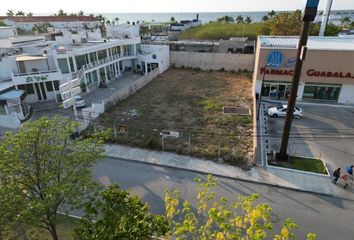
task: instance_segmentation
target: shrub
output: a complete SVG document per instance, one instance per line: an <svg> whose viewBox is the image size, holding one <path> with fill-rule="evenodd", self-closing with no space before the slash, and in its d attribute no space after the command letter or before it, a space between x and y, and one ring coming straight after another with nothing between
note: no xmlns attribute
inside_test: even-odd
<svg viewBox="0 0 354 240"><path fill-rule="evenodd" d="M145 147L146 147L150 149L156 150L160 148L160 144L158 140L155 137L151 136L150 136L147 141L146 140Z"/></svg>

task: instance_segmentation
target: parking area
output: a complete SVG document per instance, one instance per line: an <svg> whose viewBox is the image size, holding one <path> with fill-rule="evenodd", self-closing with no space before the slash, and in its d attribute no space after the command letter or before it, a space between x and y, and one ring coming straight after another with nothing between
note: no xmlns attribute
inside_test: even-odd
<svg viewBox="0 0 354 240"><path fill-rule="evenodd" d="M317 104L304 103L306 104L296 104L303 109L303 117L299 119L294 119L293 121L288 150L288 154L308 157L319 158L326 162L330 170L339 167L343 168L354 163L354 107ZM284 118L272 118L267 116L261 111L262 116L261 121L262 132L263 134L262 138L263 150L269 152L272 150L279 151L284 124ZM266 110L270 107L276 106L278 104L264 103L261 109Z"/></svg>

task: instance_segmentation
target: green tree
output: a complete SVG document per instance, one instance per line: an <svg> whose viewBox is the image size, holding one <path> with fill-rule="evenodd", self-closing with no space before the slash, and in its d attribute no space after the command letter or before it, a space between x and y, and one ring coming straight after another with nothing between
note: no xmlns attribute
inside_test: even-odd
<svg viewBox="0 0 354 240"><path fill-rule="evenodd" d="M234 18L230 16L224 16L219 18L218 17L217 22L222 22L227 23L234 22Z"/></svg>
<svg viewBox="0 0 354 240"><path fill-rule="evenodd" d="M2 21L0 21L0 26L8 26Z"/></svg>
<svg viewBox="0 0 354 240"><path fill-rule="evenodd" d="M239 23L244 23L244 17L242 15L238 15L236 18L236 22Z"/></svg>
<svg viewBox="0 0 354 240"><path fill-rule="evenodd" d="M277 13L273 10L271 10L268 14L268 15L270 19L274 17L276 14Z"/></svg>
<svg viewBox="0 0 354 240"><path fill-rule="evenodd" d="M264 27L269 29L270 34L273 35L299 35L301 28L302 21L301 20L301 12L302 11L298 10L294 12L281 12L273 16L270 20L266 22Z"/></svg>
<svg viewBox="0 0 354 240"><path fill-rule="evenodd" d="M16 16L25 16L25 12L24 12L20 10L18 12L17 10Z"/></svg>
<svg viewBox="0 0 354 240"><path fill-rule="evenodd" d="M120 19L118 18L120 17L115 17L114 20L116 24L118 24Z"/></svg>
<svg viewBox="0 0 354 240"><path fill-rule="evenodd" d="M65 12L63 11L65 10L59 9L58 13L54 15L59 16L66 16L69 15Z"/></svg>
<svg viewBox="0 0 354 240"><path fill-rule="evenodd" d="M173 16L170 18L170 22L176 22L176 20Z"/></svg>
<svg viewBox="0 0 354 240"><path fill-rule="evenodd" d="M32 28L32 32L45 33L49 32L48 31L48 28L51 27L52 27L54 26L49 23L37 23L39 24L35 24Z"/></svg>
<svg viewBox="0 0 354 240"><path fill-rule="evenodd" d="M354 21L352 21L350 25L351 28L354 28Z"/></svg>
<svg viewBox="0 0 354 240"><path fill-rule="evenodd" d="M60 207L67 206L74 208L79 207L83 199L94 190L96 185L92 182L91 169L96 160L102 157L103 149L101 145L105 133L99 132L86 139L80 139L72 140L71 135L79 125L66 118L56 117L51 119L44 117L39 120L27 123L20 128L17 134L13 135L8 132L0 144L0 197L3 207L9 211L8 215L17 217L7 219L7 215L0 214L0 222L9 221L6 223L21 223L47 230L54 240L58 240L57 229L57 212Z"/></svg>
<svg viewBox="0 0 354 240"><path fill-rule="evenodd" d="M218 183L217 179L209 175L207 181L203 181L197 178L196 196L197 200L196 210L192 210L190 202L186 200L182 201L179 193L166 191L165 196L165 204L166 214L171 226L170 234L173 239L214 239L218 240L235 239L255 239L260 240L265 238L269 239L271 232L273 228L271 218L272 209L266 204L255 204L255 200L260 196L257 193L250 196L239 196L237 201L231 202L227 199L223 197L219 198L216 189ZM294 221L290 219L286 219L279 234L276 234L273 239L278 240L289 240L295 237L291 230L298 227ZM308 234L308 239L312 240L316 238L316 234Z"/></svg>
<svg viewBox="0 0 354 240"><path fill-rule="evenodd" d="M265 14L262 18L262 21L265 22L269 20L269 17L266 15Z"/></svg>
<svg viewBox="0 0 354 240"><path fill-rule="evenodd" d="M9 16L14 16L14 10L9 9L9 11L8 9L6 15Z"/></svg>
<svg viewBox="0 0 354 240"><path fill-rule="evenodd" d="M26 15L30 17L33 16L33 13L31 12L27 13Z"/></svg>
<svg viewBox="0 0 354 240"><path fill-rule="evenodd" d="M167 219L162 216L154 215L149 212L149 207L147 203L143 203L139 197L130 195L127 191L121 190L118 185L110 185L108 189L102 192L97 192L93 198L92 196L86 205L85 203L85 213L80 222L80 226L76 229L74 231L77 238L83 240L120 239L124 240L139 239L148 239L152 236L156 237L165 236L169 229Z"/></svg>
<svg viewBox="0 0 354 240"><path fill-rule="evenodd" d="M251 17L247 16L244 22L247 24L253 23L251 22L253 21Z"/></svg>
<svg viewBox="0 0 354 240"><path fill-rule="evenodd" d="M342 24L342 26L346 26L350 24L351 22L351 18L348 16L341 18L340 20Z"/></svg>
<svg viewBox="0 0 354 240"><path fill-rule="evenodd" d="M341 27L336 25L332 23L329 23L326 28L325 32L325 36L337 36L340 31L341 33L342 29Z"/></svg>
<svg viewBox="0 0 354 240"><path fill-rule="evenodd" d="M80 10L77 14L77 16L84 16L84 11Z"/></svg>

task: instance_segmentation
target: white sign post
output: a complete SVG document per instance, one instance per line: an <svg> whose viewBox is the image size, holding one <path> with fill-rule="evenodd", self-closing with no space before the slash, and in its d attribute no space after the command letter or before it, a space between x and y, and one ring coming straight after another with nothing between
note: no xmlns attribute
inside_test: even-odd
<svg viewBox="0 0 354 240"><path fill-rule="evenodd" d="M61 93L61 97L63 101L63 107L66 109L71 107L72 105L74 111L75 119L78 120L78 115L74 97L79 94L81 93L80 81L77 77L76 79L71 80L59 86L59 90Z"/></svg>

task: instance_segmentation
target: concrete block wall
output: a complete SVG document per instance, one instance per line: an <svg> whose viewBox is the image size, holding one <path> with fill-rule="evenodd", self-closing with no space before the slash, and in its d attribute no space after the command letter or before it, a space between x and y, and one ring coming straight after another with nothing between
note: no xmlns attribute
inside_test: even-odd
<svg viewBox="0 0 354 240"><path fill-rule="evenodd" d="M170 51L170 64L178 68L184 67L195 68L199 68L202 70L218 70L223 69L227 71L234 71L247 69L249 71L254 71L255 54L240 54L218 53L210 53L188 52L184 52Z"/></svg>

